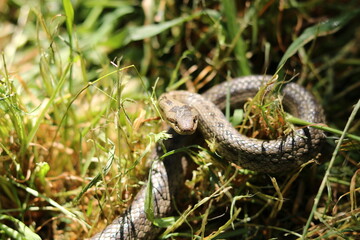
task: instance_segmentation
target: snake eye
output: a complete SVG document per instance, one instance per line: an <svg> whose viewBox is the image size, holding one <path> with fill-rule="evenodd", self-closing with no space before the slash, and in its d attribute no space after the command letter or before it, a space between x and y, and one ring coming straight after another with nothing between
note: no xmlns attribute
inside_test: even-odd
<svg viewBox="0 0 360 240"><path fill-rule="evenodd" d="M169 123L176 125L178 124L177 120L173 118L168 118L167 121L168 119Z"/></svg>

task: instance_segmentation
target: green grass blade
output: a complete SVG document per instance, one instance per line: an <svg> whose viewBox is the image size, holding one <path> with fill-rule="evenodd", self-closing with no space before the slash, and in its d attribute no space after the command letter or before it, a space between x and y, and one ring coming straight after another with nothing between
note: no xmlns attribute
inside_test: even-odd
<svg viewBox="0 0 360 240"><path fill-rule="evenodd" d="M153 222L155 218L154 213L153 204L153 200L154 198L152 192L153 188L152 181L152 170L149 171L149 172L147 184L146 188L146 192L144 206L147 219L148 219L152 222Z"/></svg>
<svg viewBox="0 0 360 240"><path fill-rule="evenodd" d="M142 26L132 28L129 32L129 36L128 37L127 42L136 41L142 40L148 38L155 36L173 27L184 23L202 15L208 14L209 15L213 17L219 18L219 16L218 12L211 10L206 10L204 11L200 11L196 12L193 14L173 19L173 20L168 21L157 24L153 24Z"/></svg>
<svg viewBox="0 0 360 240"><path fill-rule="evenodd" d="M236 38L237 40L235 44L234 52L236 57L239 69L239 72L237 72L237 75L248 75L251 73L249 64L246 55L247 48L244 40L243 40L239 34L241 33L241 29L237 21L236 15L237 13L236 5L235 1L231 0L225 0L223 1L222 2L222 13L226 18L226 28L228 32L228 37L231 41Z"/></svg>
<svg viewBox="0 0 360 240"><path fill-rule="evenodd" d="M72 4L70 0L63 0L63 5L66 17L66 24L68 32L71 38L73 32L73 28L74 14L74 10L72 6Z"/></svg>
<svg viewBox="0 0 360 240"><path fill-rule="evenodd" d="M10 180L12 183L13 184L20 188L24 190L32 196L41 198L48 202L48 203L57 209L68 217L75 220L79 222L84 226L90 227L80 216L70 211L65 207L61 205L52 199L44 195L33 189L16 182L12 180Z"/></svg>
<svg viewBox="0 0 360 240"><path fill-rule="evenodd" d="M355 106L350 116L342 134L333 153L327 169L324 176L320 186L317 194L314 200L314 203L312 209L305 226L303 230L303 233L302 238L305 239L312 220L316 211L321 198L321 196L323 192L328 181L329 176L336 157L347 132L350 127L350 123L351 124L360 108L360 99Z"/></svg>
<svg viewBox="0 0 360 240"><path fill-rule="evenodd" d="M293 124L296 124L306 126L310 126L314 128L318 129L335 134L340 135L345 134L345 137L347 137L360 142L360 136L358 136L353 134L345 133L342 131L326 126L309 122L306 121L295 117L287 113L286 120Z"/></svg>
<svg viewBox="0 0 360 240"><path fill-rule="evenodd" d="M66 79L67 74L69 71L72 64L73 63L69 62L56 88L52 95L42 110L36 120L27 138L25 143L21 146L20 154L23 156L28 146L35 136L44 117L47 112L54 101L58 93L64 84Z"/></svg>
<svg viewBox="0 0 360 240"><path fill-rule="evenodd" d="M178 18L158 24L154 24L137 27L132 29L129 33L130 33L129 37L128 42L141 40L155 36L171 28L172 27L179 25L200 15L199 13L191 16L187 16Z"/></svg>
<svg viewBox="0 0 360 240"><path fill-rule="evenodd" d="M346 13L338 17L327 20L309 28L305 29L303 33L290 45L280 61L277 68L281 68L289 58L295 54L299 49L309 42L319 37L328 35L332 34L336 32L342 28L352 19L360 13L359 8L350 12L346 12Z"/></svg>
<svg viewBox="0 0 360 240"><path fill-rule="evenodd" d="M96 185L103 177L107 175L110 170L112 165L113 165L115 157L115 146L113 142L109 139L106 139L105 135L102 134L100 137L103 141L103 142L107 142L111 146L108 152L108 156L106 164L103 168L101 172L97 173L97 174L81 191L74 200L73 199L74 204L78 204L79 201L83 195L85 193L92 187Z"/></svg>
<svg viewBox="0 0 360 240"><path fill-rule="evenodd" d="M30 240L41 240L41 237L35 233L21 221L8 215L0 215L0 220L8 220L14 223L14 225L18 227L17 228L16 230L7 226L3 224L0 224L0 229L7 235L13 239Z"/></svg>
<svg viewBox="0 0 360 240"><path fill-rule="evenodd" d="M8 109L9 113L10 119L17 134L19 139L20 144L24 144L26 138L25 130L24 121L21 114L19 102L21 102L16 92L16 89L9 77L10 76L8 71L4 52L2 52L3 70L0 69L0 75L4 76L4 84L0 84L0 108L4 101L4 109ZM0 136L5 138L9 136L7 136ZM15 158L12 159L15 160Z"/></svg>

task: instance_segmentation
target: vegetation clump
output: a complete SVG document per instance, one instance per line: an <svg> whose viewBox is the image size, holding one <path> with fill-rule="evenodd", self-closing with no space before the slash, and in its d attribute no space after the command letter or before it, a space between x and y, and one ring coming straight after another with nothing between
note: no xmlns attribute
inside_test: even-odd
<svg viewBox="0 0 360 240"><path fill-rule="evenodd" d="M163 237L177 239L238 239L240 235L247 239L295 238L302 239L359 239L359 193L358 160L360 156L355 139L360 135L359 122L355 117L359 95L359 17L358 1L259 1L173 1L169 0L123 1L42 1L6 0L0 2L0 132L0 239L77 239L90 236L103 228L128 207L137 191L144 185L148 170L146 162L157 140L164 137L155 104L156 97L166 90L182 88L195 92L201 92L228 78L253 74L278 73L280 78L297 75L297 82L312 92L325 109L329 126L346 131L342 138L329 134L328 141L330 157L325 154L322 164L308 164L299 171L285 176L271 176L259 174L231 165L223 170L208 162L209 154L205 151L190 153L197 165L187 181L186 198L177 201L178 212L173 214L186 216L181 224L170 226ZM253 137L273 138L289 130L278 98L265 102L261 101L251 105L271 106L268 111L260 107L257 114L262 120L250 119L255 129L263 129L263 124L271 121L286 127L274 126L274 133L252 131ZM267 111L276 113L276 117L270 117Z"/></svg>

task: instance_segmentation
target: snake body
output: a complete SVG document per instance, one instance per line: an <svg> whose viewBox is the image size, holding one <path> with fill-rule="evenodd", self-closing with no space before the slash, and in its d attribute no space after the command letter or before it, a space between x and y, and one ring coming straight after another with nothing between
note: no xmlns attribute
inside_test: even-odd
<svg viewBox="0 0 360 240"><path fill-rule="evenodd" d="M231 80L217 85L201 95L184 91L175 91L164 94L159 98L159 104L174 127L176 131L188 134L194 132L193 128L197 125L203 137L216 144L215 150L226 160L237 164L247 169L270 174L287 172L298 167L303 163L315 157L319 152L325 136L323 131L309 127L302 127L290 134L275 140L264 140L246 137L233 128L221 111L225 107L226 94L229 93L231 104L237 105L245 102L249 97L253 97L262 85L272 77L253 75ZM144 206L146 188L144 186L137 195L128 210L105 229L91 239L115 239L152 239L159 233L159 229L154 226L146 217ZM151 171L152 191L154 199L153 204L155 217L163 217L169 214L171 210L171 198L180 183L179 178L184 170L181 163L184 156L178 153L165 158L163 161L155 161ZM311 94L302 87L294 83L289 83L282 90L284 106L291 114L308 122L317 123L325 122L322 108ZM174 137L166 142L167 150L172 150L184 146L194 139L194 137L174 134ZM164 153L159 147L152 158L156 159ZM173 119L174 114L177 119ZM186 119L186 123L181 122Z"/></svg>

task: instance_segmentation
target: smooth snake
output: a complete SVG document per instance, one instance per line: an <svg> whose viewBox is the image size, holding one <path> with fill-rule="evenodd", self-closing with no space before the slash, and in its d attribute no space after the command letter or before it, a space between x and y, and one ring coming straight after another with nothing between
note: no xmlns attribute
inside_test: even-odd
<svg viewBox="0 0 360 240"><path fill-rule="evenodd" d="M216 152L224 159L229 162L233 162L245 168L259 172L273 174L288 172L297 168L303 163L312 159L318 155L325 136L323 131L310 127L299 127L294 132L276 140L264 140L246 137L238 132L226 119L221 110L225 109L226 99L226 93L230 93L231 105L243 104L247 99L254 96L261 86L272 78L271 76L254 75L238 78L218 84L201 95L184 91L175 91L163 94L159 99L159 106L179 118L175 119L171 116L168 120L174 128L181 127L175 130L188 134L192 134L196 125L204 138L216 143ZM176 153L159 161L159 157L163 155L163 149L158 145L151 158L153 162L151 173L154 215L157 219L171 214L173 205L172 197L181 184L184 171L184 163L187 156L183 153ZM91 238L107 240L154 239L159 233L161 229L153 225L146 217L144 204L146 192L145 184L138 193L130 206L123 215L117 218L101 232ZM312 123L324 123L324 116L322 108L308 91L296 83L288 83L282 88L283 104L288 112L299 118ZM166 150L170 151L194 143L197 137L191 135L179 135L170 128L169 132L174 136L165 141ZM197 118L192 117L198 112ZM179 105L176 101L182 102Z"/></svg>

